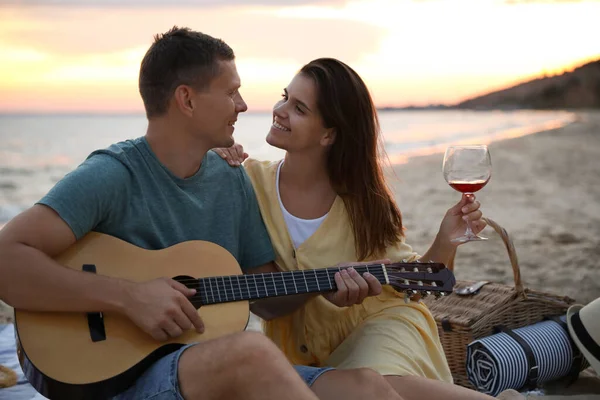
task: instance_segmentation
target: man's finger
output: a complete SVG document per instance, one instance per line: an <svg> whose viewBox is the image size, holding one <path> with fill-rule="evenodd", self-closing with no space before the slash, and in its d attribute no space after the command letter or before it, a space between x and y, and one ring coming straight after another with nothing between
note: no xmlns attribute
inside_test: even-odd
<svg viewBox="0 0 600 400"><path fill-rule="evenodd" d="M183 284L175 280L169 278L168 282L170 285L172 287L188 297L193 296L196 292L196 290L194 289L189 288Z"/></svg>
<svg viewBox="0 0 600 400"><path fill-rule="evenodd" d="M161 324L161 328L172 338L174 338L180 336L183 332L181 328L172 320L166 320Z"/></svg>
<svg viewBox="0 0 600 400"><path fill-rule="evenodd" d="M186 331L192 328L192 323L183 310L180 311L182 312L177 312L173 317L174 322L183 330L181 331Z"/></svg>
<svg viewBox="0 0 600 400"><path fill-rule="evenodd" d="M181 301L182 310L191 323L199 334L204 332L204 326L203 322L196 309L191 303L191 302L186 299Z"/></svg>
<svg viewBox="0 0 600 400"><path fill-rule="evenodd" d="M169 337L167 333L162 329L160 327L156 327L151 333L151 335L154 339L163 342L161 341L166 341Z"/></svg>

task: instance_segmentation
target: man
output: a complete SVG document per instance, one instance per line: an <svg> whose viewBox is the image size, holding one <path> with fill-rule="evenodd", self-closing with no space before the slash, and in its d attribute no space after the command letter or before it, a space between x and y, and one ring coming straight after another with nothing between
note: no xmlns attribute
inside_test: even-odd
<svg viewBox="0 0 600 400"><path fill-rule="evenodd" d="M245 272L272 271L274 254L259 212L252 186L243 168L232 168L209 149L232 146L234 126L239 113L246 111L247 107L239 92L240 82L231 48L222 41L201 33L176 27L157 37L143 59L140 70L139 87L149 121L146 136L115 144L106 149L93 152L78 168L68 174L35 205L10 221L0 233L0 298L17 309L74 312L109 311L121 313L158 341L180 336L188 328L203 332L202 321L187 298L195 293L172 279L160 279L139 283L72 270L52 260L92 230L114 236L143 248L160 249L188 240L204 240L217 243L233 254ZM181 348L159 360L129 389L117 397L122 399L141 398L232 399L317 399L308 387L328 369L305 367L293 368L272 342L259 333L244 332ZM263 315L277 315L300 304L302 299L254 304L253 310ZM355 375L353 395L369 389L373 371L349 371L343 376ZM341 391L322 380L313 388L321 398L330 398ZM328 373L334 383L342 370Z"/></svg>

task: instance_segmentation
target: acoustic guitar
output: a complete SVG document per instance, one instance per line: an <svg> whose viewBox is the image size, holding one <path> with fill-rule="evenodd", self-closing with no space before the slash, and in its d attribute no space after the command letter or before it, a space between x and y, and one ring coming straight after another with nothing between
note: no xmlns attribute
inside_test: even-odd
<svg viewBox="0 0 600 400"><path fill-rule="evenodd" d="M111 236L92 231L55 259L61 264L70 268L138 282L164 277L170 277L198 291L189 299L196 308L205 325L205 333L199 334L194 330L185 331L181 336L165 342L155 340L124 316L117 313L38 312L15 310L17 350L21 366L29 382L41 394L51 399L98 399L113 396L125 390L156 360L188 343L204 341L245 329L249 319L249 301L272 297L311 293L321 293L336 290L334 274L339 271L338 267L273 273L243 274L235 258L223 248L213 243L201 241L188 241L160 250L146 250ZM452 292L455 281L453 274L441 263L396 263L353 266L359 273L370 272L382 283L410 296L417 293L441 295Z"/></svg>

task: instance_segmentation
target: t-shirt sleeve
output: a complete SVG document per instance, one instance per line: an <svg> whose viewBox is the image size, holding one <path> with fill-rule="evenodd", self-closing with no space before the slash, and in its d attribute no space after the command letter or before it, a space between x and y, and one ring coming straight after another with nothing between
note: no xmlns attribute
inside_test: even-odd
<svg viewBox="0 0 600 400"><path fill-rule="evenodd" d="M275 256L271 241L261 215L259 207L251 181L243 167L239 167L241 174L241 179L245 196L245 205L244 218L240 240L241 258L240 265L243 270L245 270L260 266L274 260Z"/></svg>
<svg viewBox="0 0 600 400"><path fill-rule="evenodd" d="M74 170L63 177L37 204L43 204L55 210L59 215L70 227L78 240L99 225L110 220L119 220L123 214L130 187L131 176L128 169L120 161L106 154L97 154L91 156L87 159Z"/></svg>

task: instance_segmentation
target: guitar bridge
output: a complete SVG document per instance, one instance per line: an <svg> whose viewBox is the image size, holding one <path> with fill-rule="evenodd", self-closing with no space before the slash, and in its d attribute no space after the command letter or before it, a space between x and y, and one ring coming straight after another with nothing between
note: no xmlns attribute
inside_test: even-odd
<svg viewBox="0 0 600 400"><path fill-rule="evenodd" d="M105 327L103 318L103 314L100 312L91 312L87 314L88 325L92 342L104 341L106 338ZM83 271L92 273L96 273L96 269L95 265L91 264L84 264L82 268Z"/></svg>

